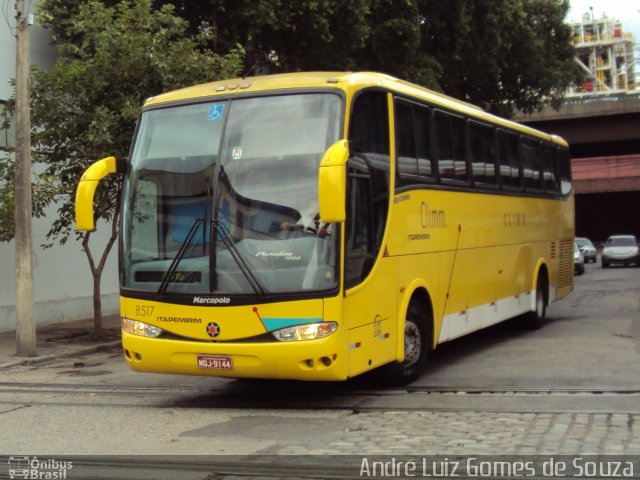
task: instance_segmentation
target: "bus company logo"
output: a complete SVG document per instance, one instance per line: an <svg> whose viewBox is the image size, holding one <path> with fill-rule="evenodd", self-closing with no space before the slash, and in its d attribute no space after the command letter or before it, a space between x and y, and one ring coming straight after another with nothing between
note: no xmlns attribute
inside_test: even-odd
<svg viewBox="0 0 640 480"><path fill-rule="evenodd" d="M20 478L24 479L55 480L67 479L67 471L73 469L73 462L69 461L63 461L50 458L41 460L37 457L19 456L11 456L8 458L9 474L10 479Z"/></svg>
<svg viewBox="0 0 640 480"><path fill-rule="evenodd" d="M522 212L504 212L504 226L509 227L523 227L527 226L528 220L527 222L527 217L526 213Z"/></svg>
<svg viewBox="0 0 640 480"><path fill-rule="evenodd" d="M213 338L214 338L218 337L221 331L220 327L217 323L213 322L210 322L206 327L206 331L209 336Z"/></svg>
<svg viewBox="0 0 640 480"><path fill-rule="evenodd" d="M446 212L444 209L438 209L433 208L430 202L426 202L422 201L420 207L420 211L421 225L423 229L438 229L447 227Z"/></svg>
<svg viewBox="0 0 640 480"><path fill-rule="evenodd" d="M228 297L207 297L193 296L193 304L227 304L231 303L231 299Z"/></svg>

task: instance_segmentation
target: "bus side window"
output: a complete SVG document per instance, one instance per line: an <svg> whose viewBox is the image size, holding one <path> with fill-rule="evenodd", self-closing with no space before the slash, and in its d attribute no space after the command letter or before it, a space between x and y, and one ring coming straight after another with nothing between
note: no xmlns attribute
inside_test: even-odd
<svg viewBox="0 0 640 480"><path fill-rule="evenodd" d="M439 174L442 180L454 180L466 182L468 180L465 153L465 123L464 118L438 111L434 115L435 121L435 130L437 139L438 161Z"/></svg>
<svg viewBox="0 0 640 480"><path fill-rule="evenodd" d="M558 148L558 157L559 171L561 183L561 191L562 195L566 195L570 193L572 189L571 162L569 152L566 148Z"/></svg>
<svg viewBox="0 0 640 480"><path fill-rule="evenodd" d="M345 225L346 232L345 239L345 289L359 284L365 278L373 266L374 254L376 250L374 240L372 193L372 181L369 167L363 157L354 157L349 160L347 186L347 217Z"/></svg>
<svg viewBox="0 0 640 480"><path fill-rule="evenodd" d="M473 179L475 184L493 185L497 185L496 166L496 157L495 153L494 128L471 121L469 125L470 151Z"/></svg>
<svg viewBox="0 0 640 480"><path fill-rule="evenodd" d="M396 153L398 177L401 183L411 183L407 176L414 177L418 175L418 166L417 162L412 106L396 101L395 106L396 144Z"/></svg>
<svg viewBox="0 0 640 480"><path fill-rule="evenodd" d="M500 130L498 133L498 149L500 184L503 188L512 189L520 189L522 185L520 175L518 148L518 137L511 133Z"/></svg>
<svg viewBox="0 0 640 480"><path fill-rule="evenodd" d="M396 100L395 105L395 119L397 172L398 186L411 185L420 182L432 180L433 173L429 144L429 122L430 110L426 107L402 101Z"/></svg>
<svg viewBox="0 0 640 480"><path fill-rule="evenodd" d="M429 136L430 135L429 128L430 123L429 119L431 112L425 107L414 106L413 110L414 114L414 127L416 142L416 150L418 166L418 175L423 179L433 179L434 174L433 172L432 161L430 153Z"/></svg>
<svg viewBox="0 0 640 480"><path fill-rule="evenodd" d="M523 167L524 178L525 184L525 188L530 191L540 191L542 187L541 185L540 170L540 159L539 142L523 137L520 141L520 149Z"/></svg>
<svg viewBox="0 0 640 480"><path fill-rule="evenodd" d="M555 153L556 149L548 145L543 145L542 150L543 181L545 192L551 194L555 194L559 193L559 189L558 178L556 170Z"/></svg>

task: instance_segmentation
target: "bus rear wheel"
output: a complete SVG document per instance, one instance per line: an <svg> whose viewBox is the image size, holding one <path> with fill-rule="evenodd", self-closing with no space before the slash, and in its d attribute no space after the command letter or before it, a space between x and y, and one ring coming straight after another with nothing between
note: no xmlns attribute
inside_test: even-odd
<svg viewBox="0 0 640 480"><path fill-rule="evenodd" d="M535 309L525 315L525 325L530 329L538 329L542 327L546 320L547 298L548 298L546 277L540 272L537 280L535 296Z"/></svg>
<svg viewBox="0 0 640 480"><path fill-rule="evenodd" d="M404 334L404 362L394 362L383 367L384 378L389 383L395 385L405 385L416 380L425 368L430 347L430 334L428 330L428 326L427 315L423 306L415 301L411 301L408 308L405 321Z"/></svg>

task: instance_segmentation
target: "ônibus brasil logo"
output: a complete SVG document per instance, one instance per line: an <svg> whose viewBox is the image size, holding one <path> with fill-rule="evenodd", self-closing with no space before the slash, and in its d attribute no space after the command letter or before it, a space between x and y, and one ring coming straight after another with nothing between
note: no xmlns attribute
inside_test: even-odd
<svg viewBox="0 0 640 480"><path fill-rule="evenodd" d="M40 459L38 457L20 456L11 456L8 458L9 472L9 478L35 479L42 480L56 480L67 479L67 471L73 469L73 462L53 459L52 458Z"/></svg>

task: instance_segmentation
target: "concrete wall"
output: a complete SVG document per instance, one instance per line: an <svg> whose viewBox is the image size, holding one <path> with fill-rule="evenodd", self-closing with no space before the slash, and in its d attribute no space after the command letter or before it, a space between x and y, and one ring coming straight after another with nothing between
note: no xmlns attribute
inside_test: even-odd
<svg viewBox="0 0 640 480"><path fill-rule="evenodd" d="M48 242L45 237L52 223L56 218L56 210L53 206L47 212L46 218L34 219L33 228L34 260L34 290L35 308L34 315L36 324L52 323L93 317L92 290L92 278L86 256L82 251L80 243L70 239L65 246L56 245L48 249L43 249L41 245ZM13 330L15 326L15 243L0 243L0 331ZM15 37L7 22L1 20L0 28L0 101L12 97L13 89L10 85L10 79L15 77ZM30 62L45 68L54 64L56 52L50 43L50 35L37 25L37 16L36 24L30 27ZM102 277L103 315L118 313L117 253L114 249L109 258ZM92 245L100 254L110 234L110 228L106 225L98 225L98 231L94 233ZM10 10L9 18L13 21L16 11Z"/></svg>
<svg viewBox="0 0 640 480"><path fill-rule="evenodd" d="M51 248L44 249L40 246L47 242L46 235L51 223L56 217L55 209L50 208L46 218L34 220L33 227L34 257L34 294L35 306L34 317L36 324L42 324L76 320L93 316L92 278L87 260L80 243L70 239L64 246L56 244ZM15 316L15 242L0 243L0 331L14 330L16 321ZM103 315L113 314L118 312L117 253L115 247L109 257L102 276L102 299ZM99 224L91 245L94 255L100 255L106 244L110 230L109 225Z"/></svg>
<svg viewBox="0 0 640 480"><path fill-rule="evenodd" d="M15 55L16 49L15 28L10 28L4 18L0 16L0 47L1 57L0 66L0 99L6 99L11 97L13 90L9 84L9 80L15 77ZM51 44L51 35L37 24L37 7L33 6L32 9L36 14L36 23L30 27L30 62L45 68L52 66L55 61L55 49ZM15 23L15 15L14 4L11 2L11 6L8 10L8 17L11 22L11 26L14 27Z"/></svg>

